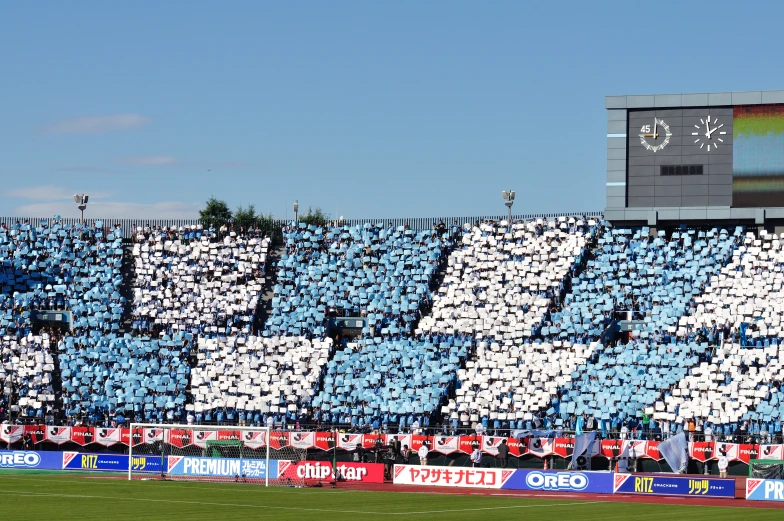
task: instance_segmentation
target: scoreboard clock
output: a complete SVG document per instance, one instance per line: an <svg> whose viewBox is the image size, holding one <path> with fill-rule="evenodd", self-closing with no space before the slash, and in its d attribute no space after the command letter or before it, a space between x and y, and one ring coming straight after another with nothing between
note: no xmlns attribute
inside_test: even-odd
<svg viewBox="0 0 784 521"><path fill-rule="evenodd" d="M714 118L711 122L711 115L707 115L704 119L700 118L700 123L693 126L698 130L691 133L694 138L694 144L699 146L700 149L704 149L707 145L706 151L710 153L713 148L714 151L718 149L720 143L724 143L724 137L728 132L720 130L724 127L724 124L719 122L718 118Z"/></svg>
<svg viewBox="0 0 784 521"><path fill-rule="evenodd" d="M639 136L641 143L646 149L655 153L664 148L669 144L672 134L670 127L664 120L654 117L653 120L653 126L646 124L641 127Z"/></svg>

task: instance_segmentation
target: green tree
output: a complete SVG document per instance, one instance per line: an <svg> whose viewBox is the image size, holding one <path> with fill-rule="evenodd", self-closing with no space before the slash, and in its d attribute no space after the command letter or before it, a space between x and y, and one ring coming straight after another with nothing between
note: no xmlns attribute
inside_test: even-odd
<svg viewBox="0 0 784 521"><path fill-rule="evenodd" d="M303 215L299 218L299 221L309 225L324 226L328 223L328 215L324 213L320 207L313 208L309 207L307 213Z"/></svg>
<svg viewBox="0 0 784 521"><path fill-rule="evenodd" d="M199 212L199 216L202 223L205 227L214 226L216 229L232 220L232 213L225 201L216 199L213 195L206 203L206 207Z"/></svg>
<svg viewBox="0 0 784 521"><path fill-rule="evenodd" d="M246 209L241 206L240 205L234 213L233 221L235 229L245 231L252 227L256 226L258 220L260 216L256 215L255 210L255 206L250 203Z"/></svg>

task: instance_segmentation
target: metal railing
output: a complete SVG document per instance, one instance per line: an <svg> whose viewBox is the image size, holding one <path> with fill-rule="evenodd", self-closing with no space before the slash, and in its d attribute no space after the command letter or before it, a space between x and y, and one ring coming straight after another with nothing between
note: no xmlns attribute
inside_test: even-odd
<svg viewBox="0 0 784 521"><path fill-rule="evenodd" d="M410 229L419 230L430 229L442 222L448 227L452 226L455 220L461 226L467 223L472 224L478 222L506 220L506 215L477 215L473 216L421 217L367 218L342 219L339 224L351 226L360 225L367 223L374 224L381 223L385 225L402 226L408 225ZM160 219L138 218L84 218L85 223L93 227L100 220L103 228L113 228L119 225L124 237L128 237L137 227L155 227L178 228L187 226L192 227L203 223L198 219ZM538 213L512 215L513 220L549 219L564 216L580 216L588 218L598 218L602 216L602 212L596 211L586 212ZM17 223L27 222L36 225L43 220L51 221L53 217L0 217L0 225L12 226ZM276 219L272 221L260 221L262 230L268 225L278 230L294 220ZM59 222L72 225L82 222L80 218L62 217ZM274 231L270 230L270 235L274 235Z"/></svg>

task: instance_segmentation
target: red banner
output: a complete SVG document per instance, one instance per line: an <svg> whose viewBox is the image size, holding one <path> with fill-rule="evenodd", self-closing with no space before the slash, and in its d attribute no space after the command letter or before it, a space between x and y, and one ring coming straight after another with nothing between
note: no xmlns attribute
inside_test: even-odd
<svg viewBox="0 0 784 521"><path fill-rule="evenodd" d="M31 436L32 443L35 444L39 443L45 440L46 431L46 427L42 425L28 425L23 428L25 433Z"/></svg>
<svg viewBox="0 0 784 521"><path fill-rule="evenodd" d="M358 445L372 450L377 440L386 445L397 439L415 452L426 442L429 450L445 455L457 453L471 454L476 446L486 454L496 456L502 440L506 439L510 456L534 455L541 458L553 455L568 458L572 454L574 440L570 438L526 438L522 440L490 436L428 436L405 434L388 435L378 434L354 434L338 433L337 438L338 448L352 452ZM57 444L72 442L82 446L96 443L106 446L117 444L128 445L131 441L131 434L128 428L28 426L3 425L0 429L0 440L17 444L25 433L30 433L33 443L45 441ZM192 429L136 428L133 437L134 445L164 441L181 448L192 444L204 448L209 440L242 440L245 446L252 449L266 447L268 433L261 431L243 431L232 429L199 426ZM741 461L748 464L751 459L784 459L784 445L735 444L716 442L693 442L689 444L690 458L700 461L715 460L723 451L730 461ZM636 440L597 440L591 448L591 455L609 458L632 457L662 460L657 441ZM272 432L269 437L271 448L278 449L289 446L305 449L332 450L335 445L335 434L331 432Z"/></svg>
<svg viewBox="0 0 784 521"><path fill-rule="evenodd" d="M84 446L89 444L93 442L94 436L92 427L76 426L71 428L71 441L79 445Z"/></svg>
<svg viewBox="0 0 784 521"><path fill-rule="evenodd" d="M518 440L514 438L508 438L509 452L510 455L518 457L523 455L527 453L527 448L525 442Z"/></svg>
<svg viewBox="0 0 784 521"><path fill-rule="evenodd" d="M749 465L751 459L759 459L760 446L756 444L738 444L737 459Z"/></svg>
<svg viewBox="0 0 784 521"><path fill-rule="evenodd" d="M167 442L176 447L181 448L191 445L193 442L193 434L192 430L188 429L172 429L168 431L168 437Z"/></svg>
<svg viewBox="0 0 784 521"><path fill-rule="evenodd" d="M280 449L284 447L289 446L289 438L288 433L284 432L270 432L270 448L275 449Z"/></svg>
<svg viewBox="0 0 784 521"><path fill-rule="evenodd" d="M325 482L334 481L332 463L327 461L303 461L296 463L292 463L279 470L279 479L302 479L312 482L324 481ZM349 482L384 483L384 465L379 463L363 463L341 462L337 464L338 479ZM283 461L280 466L284 467Z"/></svg>
<svg viewBox="0 0 784 521"><path fill-rule="evenodd" d="M335 446L335 437L334 433L330 432L316 432L315 447L321 450L332 450Z"/></svg>
<svg viewBox="0 0 784 521"><path fill-rule="evenodd" d="M483 436L459 436L459 451L470 455L477 446L481 449Z"/></svg>
<svg viewBox="0 0 784 521"><path fill-rule="evenodd" d="M386 435L382 434L367 434L363 436L362 446L367 449L371 449L375 447L376 443L380 441L381 445L386 445Z"/></svg>

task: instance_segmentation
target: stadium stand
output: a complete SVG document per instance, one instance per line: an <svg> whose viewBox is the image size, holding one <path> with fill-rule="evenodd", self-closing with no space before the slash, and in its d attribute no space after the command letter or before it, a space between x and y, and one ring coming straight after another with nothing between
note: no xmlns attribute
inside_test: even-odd
<svg viewBox="0 0 784 521"><path fill-rule="evenodd" d="M285 231L286 254L280 260L271 316L264 335L297 335L307 334L318 337L326 334L326 317L328 313L339 316L358 316L365 313L368 319L367 335L378 330L384 336L398 337L410 333L412 323L417 319L420 308L429 298L429 284L441 258L443 243L435 231L419 231L407 230L403 227L385 227L367 224L363 226L324 228L302 223Z"/></svg>
<svg viewBox="0 0 784 521"><path fill-rule="evenodd" d="M676 409L681 416L702 418L713 427L714 432L729 436L739 423L748 422L748 430L770 434L780 430L780 421L784 416L784 396L782 392L782 346L780 340L783 297L782 291L782 268L784 261L781 242L777 236L763 231L758 236L748 232L730 261L695 300L697 309L694 314L680 319L679 328L683 333L717 340L719 345L711 358L703 361L686 376L663 402L656 403L656 412L671 419Z"/></svg>
<svg viewBox="0 0 784 521"><path fill-rule="evenodd" d="M284 417L299 418L317 390L322 368L332 353L332 339L310 339L303 337L280 337L233 336L216 338L199 338L196 364L191 384L195 404L186 406L188 410L193 410L197 421L236 421L244 424L265 425L267 417L271 415L279 423Z"/></svg>
<svg viewBox="0 0 784 521"><path fill-rule="evenodd" d="M111 420L180 421L193 414L196 422L262 424L296 421L346 425L360 430L425 428L436 418L458 428L509 430L572 429L590 417L604 432L644 425L664 434L694 425L728 437L742 430L760 434L779 433L784 411L781 370L783 240L764 231L715 228L662 230L614 228L599 218L563 217L512 222L486 221L447 232L444 228L422 231L384 225L318 226L301 223L284 226L281 257L268 274L273 244L264 234L201 228L139 227L126 243L119 228L64 223L58 218L0 227L0 382L4 386L0 407L20 418L40 421L60 408L68 420L107 425ZM34 323L34 313L45 309L71 312L73 327L67 332ZM357 338L332 338L335 317L359 317L366 323ZM629 336L616 331L619 319L633 320L638 331ZM257 323L263 292L271 304L265 324ZM124 247L133 264L123 269Z"/></svg>
<svg viewBox="0 0 784 521"><path fill-rule="evenodd" d="M3 267L0 277L0 305L3 315L0 327L4 365L4 381L12 380L18 396L18 404L10 404L9 409L17 408L17 414L40 418L55 406L52 383L52 374L55 369L51 338L48 332L34 334L31 313L35 310L70 310L74 330L91 330L92 334L99 335L113 330L122 312L123 300L118 291L121 280L119 269L122 253L121 237L113 230L104 230L101 220L92 227L64 224L56 216L53 220L44 219L36 226L25 221L0 228L0 257Z"/></svg>
<svg viewBox="0 0 784 521"><path fill-rule="evenodd" d="M220 238L215 233L197 229L183 228L173 231L163 229L137 230L133 252L135 264L133 327L135 332L154 333L164 331L169 334L181 331L208 336L250 333L259 295L262 289L270 239L266 237L239 236L233 231Z"/></svg>
<svg viewBox="0 0 784 521"><path fill-rule="evenodd" d="M560 341L531 343L531 338L549 332L546 317L550 308L558 302L569 281L568 276L581 265L586 247L603 224L598 221L564 216L551 221L539 220L513 223L485 223L471 229L463 237L463 247L450 254L443 285L439 289L432 315L422 320L420 327L423 332L463 333L479 340L475 355L458 374L460 383L455 396L440 411L455 425L469 426L481 422L487 426L491 421L494 428L509 428L532 419L532 414L545 409L577 365L583 362L591 351L585 346L575 346Z"/></svg>

